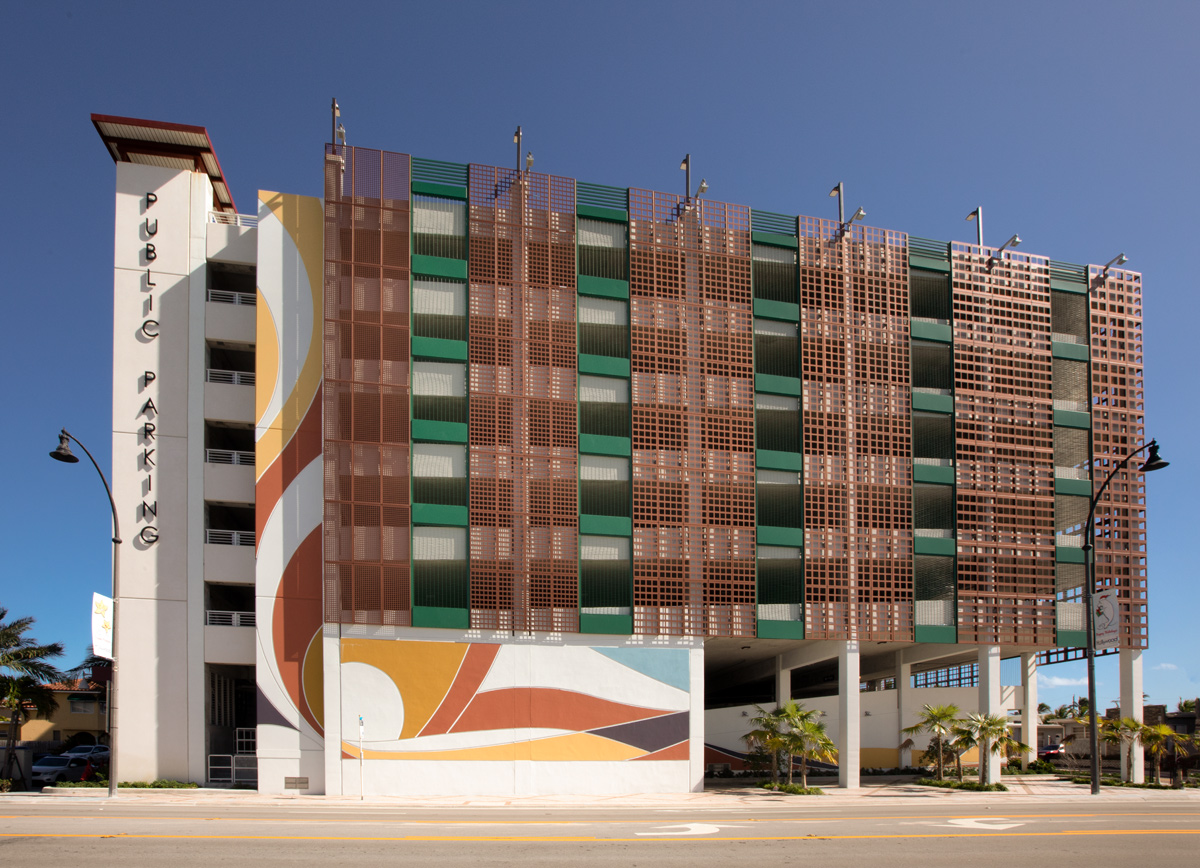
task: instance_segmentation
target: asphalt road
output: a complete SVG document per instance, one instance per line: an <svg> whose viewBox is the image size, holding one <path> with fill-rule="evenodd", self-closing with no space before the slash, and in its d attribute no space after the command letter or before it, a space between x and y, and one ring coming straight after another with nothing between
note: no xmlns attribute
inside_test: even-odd
<svg viewBox="0 0 1200 868"><path fill-rule="evenodd" d="M1200 843L1200 801L1163 799L1098 805L1043 799L1004 804L848 804L821 806L810 799L796 806L629 808L468 807L426 808L368 805L160 805L94 800L44 798L0 801L0 857L10 864L215 866L398 865L479 866L693 866L700 864L861 866L869 862L891 868L1024 864L1032 858L1055 867L1192 863Z"/></svg>

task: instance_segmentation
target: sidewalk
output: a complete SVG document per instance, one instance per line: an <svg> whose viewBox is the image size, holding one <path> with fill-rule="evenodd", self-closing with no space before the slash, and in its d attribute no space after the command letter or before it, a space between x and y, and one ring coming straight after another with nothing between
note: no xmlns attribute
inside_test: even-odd
<svg viewBox="0 0 1200 868"><path fill-rule="evenodd" d="M795 809L808 809L868 802L875 804L909 804L952 801L963 805L1032 804L1048 799L1088 802L1131 802L1200 801L1200 789L1168 790L1104 787L1098 796L1092 796L1088 787L1048 776L1004 776L1008 792L968 792L914 785L909 778L866 777L858 790L844 790L825 785L822 779L810 780L810 784L825 788L824 796L805 797L783 794L752 787L713 783L702 793L587 795L475 795L369 796L364 801L354 796L262 795L254 791L223 789L186 789L170 790L122 789L117 798L145 804L266 806L302 803L310 807L342 807L353 806L441 808L459 807L600 808ZM5 793L0 799L27 799L66 798L108 802L106 790L47 787L40 793Z"/></svg>

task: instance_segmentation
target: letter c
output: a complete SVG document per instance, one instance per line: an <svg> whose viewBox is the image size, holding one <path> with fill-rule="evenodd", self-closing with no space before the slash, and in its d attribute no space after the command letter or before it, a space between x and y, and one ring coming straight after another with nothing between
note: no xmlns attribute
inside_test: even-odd
<svg viewBox="0 0 1200 868"><path fill-rule="evenodd" d="M147 319L142 323L141 330L147 337L154 338L159 337L159 333L157 330L160 324L157 320Z"/></svg>

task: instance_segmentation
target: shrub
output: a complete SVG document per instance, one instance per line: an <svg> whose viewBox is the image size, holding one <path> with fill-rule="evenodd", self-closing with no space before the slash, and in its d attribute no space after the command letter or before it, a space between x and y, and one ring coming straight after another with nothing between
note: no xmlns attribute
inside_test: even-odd
<svg viewBox="0 0 1200 868"><path fill-rule="evenodd" d="M983 785L976 781L939 780L931 778L920 778L914 782L919 785L971 791L1009 791L1005 785L998 783Z"/></svg>
<svg viewBox="0 0 1200 868"><path fill-rule="evenodd" d="M10 779L0 779L0 793L10 792L12 783Z"/></svg>
<svg viewBox="0 0 1200 868"><path fill-rule="evenodd" d="M824 795L824 791L818 787L803 787L797 784L790 784L784 783L774 784L768 781L765 781L759 785L764 789L795 795Z"/></svg>
<svg viewBox="0 0 1200 868"><path fill-rule="evenodd" d="M151 782L136 781L132 782L123 781L118 784L118 788L161 789L199 788L197 783L185 782L174 780L158 780ZM71 788L106 788L110 785L105 779L74 782L61 782L54 785L58 787Z"/></svg>

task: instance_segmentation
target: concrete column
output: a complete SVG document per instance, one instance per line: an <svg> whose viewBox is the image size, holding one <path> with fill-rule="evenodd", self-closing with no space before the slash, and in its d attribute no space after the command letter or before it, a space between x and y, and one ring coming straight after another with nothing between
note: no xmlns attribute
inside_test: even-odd
<svg viewBox="0 0 1200 868"><path fill-rule="evenodd" d="M775 661L775 690L776 704L781 707L791 698L791 670L784 667L781 656L776 656Z"/></svg>
<svg viewBox="0 0 1200 868"><path fill-rule="evenodd" d="M1028 762L1037 760L1037 747L1039 718L1037 710L1039 701L1036 678L1037 672L1037 655L1032 653L1021 654L1023 698L1021 741L1030 746L1030 752L1022 757L1022 769L1028 768Z"/></svg>
<svg viewBox="0 0 1200 868"><path fill-rule="evenodd" d="M837 743L838 747L839 787L849 789L858 789L860 782L860 744L861 714L859 689L860 681L860 653L859 644L855 639L839 643L839 727Z"/></svg>
<svg viewBox="0 0 1200 868"><path fill-rule="evenodd" d="M1142 651L1138 649L1120 649L1119 654L1120 684L1120 716L1131 717L1139 722L1143 722L1143 678ZM1144 784L1144 750L1139 741L1131 746L1127 743L1122 743L1121 758L1121 774L1125 777L1127 753L1132 750L1131 782Z"/></svg>
<svg viewBox="0 0 1200 868"><path fill-rule="evenodd" d="M1002 714L1000 673L1001 651L1000 646L981 646L978 650L979 688L979 713L985 715ZM992 754L986 757L980 755L980 762L988 762L988 780L993 783L999 783L1001 776L1002 758L1001 754Z"/></svg>
<svg viewBox="0 0 1200 868"><path fill-rule="evenodd" d="M902 744L911 737L902 731L906 726L913 725L912 715L908 706L912 695L911 680L911 664L898 661L895 674L897 706L897 745ZM901 768L906 768L912 766L912 748L901 748L899 752L898 763Z"/></svg>

